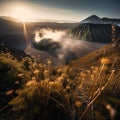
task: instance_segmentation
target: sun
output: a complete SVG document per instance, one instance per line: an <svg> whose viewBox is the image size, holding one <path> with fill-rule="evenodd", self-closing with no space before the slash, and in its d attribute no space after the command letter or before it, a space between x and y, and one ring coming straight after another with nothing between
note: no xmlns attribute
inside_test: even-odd
<svg viewBox="0 0 120 120"><path fill-rule="evenodd" d="M12 17L16 18L17 20L21 22L25 22L29 21L29 17L30 11L29 13L28 9L25 9L27 8L20 6L22 7L18 6L20 7L16 7L13 12Z"/></svg>
<svg viewBox="0 0 120 120"><path fill-rule="evenodd" d="M26 22L29 22L30 17L29 16L31 15L29 9L28 9L24 6L15 6L12 11L12 12L11 16L17 19L19 21L17 22L22 22L24 35L25 37L26 42L28 43L28 34L26 26Z"/></svg>

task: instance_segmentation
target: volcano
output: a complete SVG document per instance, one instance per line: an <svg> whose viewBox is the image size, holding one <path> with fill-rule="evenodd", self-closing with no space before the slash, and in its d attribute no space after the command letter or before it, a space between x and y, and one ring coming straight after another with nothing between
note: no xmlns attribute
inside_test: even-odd
<svg viewBox="0 0 120 120"><path fill-rule="evenodd" d="M88 23L101 24L116 24L114 25L119 26L120 24L120 19L116 18L109 18L105 17L101 18L95 15L92 15L90 16L85 19L79 22L82 23Z"/></svg>
<svg viewBox="0 0 120 120"><path fill-rule="evenodd" d="M81 23L88 23L101 24L102 23L102 19L99 17L95 15L92 15L80 22Z"/></svg>
<svg viewBox="0 0 120 120"><path fill-rule="evenodd" d="M73 29L72 29L71 33L73 37L81 40L93 42L104 43L110 43L112 38L112 25L110 24L102 24L86 23L81 23L81 24ZM120 35L120 28L119 26L115 26L115 33L116 37L119 37Z"/></svg>

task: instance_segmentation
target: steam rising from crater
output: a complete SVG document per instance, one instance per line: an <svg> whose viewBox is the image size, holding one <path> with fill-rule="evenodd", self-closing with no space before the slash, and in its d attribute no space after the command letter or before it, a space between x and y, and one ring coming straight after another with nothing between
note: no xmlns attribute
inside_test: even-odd
<svg viewBox="0 0 120 120"><path fill-rule="evenodd" d="M46 38L50 38L54 40L54 41L58 41L67 34L65 33L67 32L58 30L46 29L41 29L38 31L36 31L35 36L35 42L38 42L42 39Z"/></svg>
<svg viewBox="0 0 120 120"><path fill-rule="evenodd" d="M49 53L53 56L59 58L61 60L69 60L76 59L78 57L84 56L83 55L93 51L103 46L103 44L95 43L93 43L81 40L77 40L72 38L69 38L65 31L58 30L46 29L40 29L35 32L35 36L34 41L38 43L39 42L44 39L48 40L51 39L54 41L52 42L57 42L61 44L61 47L60 47L56 49L54 49L56 44L53 45L55 46L49 47Z"/></svg>
<svg viewBox="0 0 120 120"><path fill-rule="evenodd" d="M39 42L41 39L40 34L39 36L39 32L36 32L35 37L35 42Z"/></svg>

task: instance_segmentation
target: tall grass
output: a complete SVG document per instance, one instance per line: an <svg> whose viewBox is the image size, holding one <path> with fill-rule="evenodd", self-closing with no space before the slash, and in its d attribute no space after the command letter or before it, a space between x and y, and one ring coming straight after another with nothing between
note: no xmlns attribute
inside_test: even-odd
<svg viewBox="0 0 120 120"><path fill-rule="evenodd" d="M8 81L13 80L12 84L18 85L17 89L11 88L11 87L5 91L6 95L11 97L9 104L6 105L10 107L11 114L9 119L18 120L76 120L103 120L108 119L115 120L113 119L119 120L120 112L120 101L119 103L120 95L119 96L120 88L120 64L118 55L116 60L112 61L106 54L107 49L104 50L103 56L96 65L91 65L84 67L76 66L78 67L71 67L68 65L60 67L53 67L51 58L45 63L37 63L33 60L29 58L24 58L19 62L14 56L7 52L8 53L0 52L0 70L5 74L0 78L4 81L8 77L9 77ZM7 108L3 107L0 111L0 112ZM7 74L5 73L7 68Z"/></svg>
<svg viewBox="0 0 120 120"><path fill-rule="evenodd" d="M65 66L61 68L53 68L51 65L52 61L50 60L45 64L39 63L39 64L32 62L30 63L28 72L31 77L31 79L26 82L23 88L17 91L18 96L11 101L9 104L13 106L13 110L21 113L20 116L26 119L28 118L35 119L36 117L40 119L58 119L65 120L63 119L79 120L83 120L88 119L92 120L96 118L96 111L99 112L99 108L95 108L98 107L97 101L99 101L103 95L105 95L104 97L111 93L111 87L112 89L112 93L113 91L117 94L119 93L117 92L120 88L119 80L118 79L120 74L118 69L113 69L114 65L111 60L105 57L100 60L98 66L91 66L88 68L72 68L68 66ZM50 117L48 118L46 117L46 113ZM20 112L24 110L24 114L22 113ZM105 114L103 114L104 118L106 118ZM26 111L30 111L31 112L26 112ZM29 113L34 112L31 114ZM32 114L32 118L31 117Z"/></svg>

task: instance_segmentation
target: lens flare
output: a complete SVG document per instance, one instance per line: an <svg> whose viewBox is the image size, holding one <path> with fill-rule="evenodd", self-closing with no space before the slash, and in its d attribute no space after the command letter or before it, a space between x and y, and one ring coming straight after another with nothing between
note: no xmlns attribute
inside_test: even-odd
<svg viewBox="0 0 120 120"><path fill-rule="evenodd" d="M26 25L24 21L22 22L23 26L23 29L26 42L28 45L28 35Z"/></svg>

